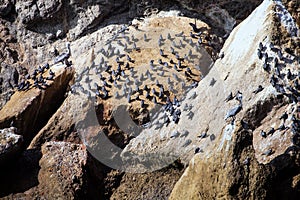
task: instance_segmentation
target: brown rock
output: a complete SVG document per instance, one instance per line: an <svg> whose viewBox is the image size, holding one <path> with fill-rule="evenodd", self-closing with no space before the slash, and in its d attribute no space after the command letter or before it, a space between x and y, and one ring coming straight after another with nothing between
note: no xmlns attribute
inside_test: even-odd
<svg viewBox="0 0 300 200"><path fill-rule="evenodd" d="M37 132L46 122L49 118L56 110L64 99L64 96L70 80L73 78L73 74L74 72L72 68L64 69L64 65L57 65L51 67L55 74L54 81L48 81L49 86L44 90L38 89L33 87L26 91L18 91L14 93L10 100L0 111L0 128L8 127L11 123L18 128L21 135L24 136L24 140L25 144L29 144L30 141L34 136Z"/></svg>
<svg viewBox="0 0 300 200"><path fill-rule="evenodd" d="M48 142L43 145L42 150L43 155L40 161L39 161L41 169L40 169L38 177L39 183L39 189L40 195L47 199L79 199L80 197L84 197L87 188L85 188L86 180L86 175L85 168L87 161L87 151L83 145L78 145L69 143L61 142Z"/></svg>

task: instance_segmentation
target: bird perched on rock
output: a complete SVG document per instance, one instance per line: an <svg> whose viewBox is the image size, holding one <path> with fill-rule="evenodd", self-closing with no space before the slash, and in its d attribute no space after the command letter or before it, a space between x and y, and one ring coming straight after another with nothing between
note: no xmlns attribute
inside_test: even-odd
<svg viewBox="0 0 300 200"><path fill-rule="evenodd" d="M198 33L202 30L199 28L197 28L196 19L195 19L194 23L189 23L190 26L192 26L193 30L195 33Z"/></svg>
<svg viewBox="0 0 300 200"><path fill-rule="evenodd" d="M269 149L264 152L261 154L264 155L269 156L274 153L272 149Z"/></svg>
<svg viewBox="0 0 300 200"><path fill-rule="evenodd" d="M262 130L261 129L260 135L264 138L268 137L267 136L266 132Z"/></svg>
<svg viewBox="0 0 300 200"><path fill-rule="evenodd" d="M283 112L285 113L281 115L279 119L284 121L285 123L285 121L288 117L288 116L287 112Z"/></svg>
<svg viewBox="0 0 300 200"><path fill-rule="evenodd" d="M71 53L70 44L68 41L66 44L67 51L58 56L54 59L54 64L56 64L60 62L64 62L68 60L67 59L70 57Z"/></svg>
<svg viewBox="0 0 300 200"><path fill-rule="evenodd" d="M242 109L242 105L240 102L240 104L234 107L228 111L224 119L226 120L230 117L234 119L235 119L236 114L238 114Z"/></svg>
<svg viewBox="0 0 300 200"><path fill-rule="evenodd" d="M260 84L257 89L252 92L255 94L256 94L260 92L264 89Z"/></svg>
<svg viewBox="0 0 300 200"><path fill-rule="evenodd" d="M225 102L227 102L233 99L234 98L232 94L232 92L230 92L230 94L226 97Z"/></svg>
<svg viewBox="0 0 300 200"><path fill-rule="evenodd" d="M241 104L243 96L241 92L239 90L235 96L236 100L238 100Z"/></svg>

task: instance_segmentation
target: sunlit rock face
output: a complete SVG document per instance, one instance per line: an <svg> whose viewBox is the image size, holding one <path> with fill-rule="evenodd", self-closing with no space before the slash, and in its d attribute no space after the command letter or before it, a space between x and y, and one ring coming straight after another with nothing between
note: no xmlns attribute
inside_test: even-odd
<svg viewBox="0 0 300 200"><path fill-rule="evenodd" d="M296 199L299 186L299 38L298 1L292 1L191 1L59 1L5 1L0 7L0 109L1 146L0 160L5 168L0 175L0 197L16 198L77 199L226 199L269 198Z"/></svg>

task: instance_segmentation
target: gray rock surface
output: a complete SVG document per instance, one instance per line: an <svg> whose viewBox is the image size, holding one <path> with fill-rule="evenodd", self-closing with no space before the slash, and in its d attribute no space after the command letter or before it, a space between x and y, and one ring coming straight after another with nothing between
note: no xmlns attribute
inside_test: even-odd
<svg viewBox="0 0 300 200"><path fill-rule="evenodd" d="M0 165L3 165L15 158L17 157L17 155L21 153L21 149L23 144L23 138L21 135L17 135L17 129L13 127L9 128L3 129L0 130Z"/></svg>
<svg viewBox="0 0 300 200"><path fill-rule="evenodd" d="M0 175L0 197L16 199L64 199L118 199L232 199L285 197L292 199L299 196L300 177L299 172L299 140L298 130L299 108L291 92L297 85L298 77L292 79L288 69L294 74L300 69L295 60L299 53L299 37L295 37L299 26L299 2L294 0L283 0L284 7L279 1L267 0L245 20L244 20L262 0L232 1L214 0L195 1L191 0L173 1L140 0L120 1L94 1L64 0L44 1L40 0L8 1L3 0L0 5L0 128L16 126L24 138L25 149ZM34 88L18 92L13 86L21 83L27 73L31 74L47 61L58 76L45 90ZM127 171L138 171L148 165L147 159L154 158L157 171L140 174L132 174L109 168L92 156L94 150L109 160L116 158L121 158ZM148 84L150 97L161 91L158 85L163 84L165 93L174 103L167 114L146 113L148 108L155 110L164 105L164 99L154 98L148 101L143 87ZM73 63L72 68L59 64L52 66L57 54L65 52L65 43L70 41L71 51L69 60ZM119 79L101 71L108 62L116 72L120 59L135 70L121 70ZM224 121L227 112L241 103L234 98L226 103L224 99L232 92L234 96L238 91L242 92L242 109ZM280 78L281 87L274 88L269 82L273 75ZM193 30L189 23L195 23L195 17L202 34L193 35ZM138 166L127 167L130 156L135 154ZM269 58L259 59L257 53L261 41L264 47L263 56ZM136 122L138 128L121 124L124 119ZM286 61L286 66L274 71L275 57L279 58L279 67ZM143 79L143 83L138 89L129 84L137 82L133 79ZM283 59L273 52L274 48L283 49ZM266 60L270 65L269 73L262 68ZM102 85L106 85L108 97L104 98ZM289 113L285 120L279 119L283 112ZM116 119L115 113L130 114ZM138 97L128 96L126 92L135 94L141 93ZM94 114L95 120L91 122L88 113ZM160 160L161 156L169 156L170 160ZM262 91L255 93L259 85L263 87ZM174 94L178 95L179 102L175 102ZM2 143L11 142L6 136ZM151 116L155 120L145 124ZM266 136L261 136L261 131L266 131ZM171 60L176 62L177 66L171 65ZM114 148L105 148L112 143ZM149 64L152 58L155 66ZM159 76L159 83L154 80ZM107 80L115 79L116 83Z"/></svg>

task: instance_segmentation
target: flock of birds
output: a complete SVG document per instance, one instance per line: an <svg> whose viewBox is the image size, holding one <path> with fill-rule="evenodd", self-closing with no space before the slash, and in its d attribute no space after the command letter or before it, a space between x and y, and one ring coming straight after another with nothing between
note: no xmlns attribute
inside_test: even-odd
<svg viewBox="0 0 300 200"><path fill-rule="evenodd" d="M34 87L42 90L46 89L49 85L49 81L53 81L55 77L55 72L53 72L49 63L45 63L44 65L40 66L38 66L38 68L34 70L32 74L27 73L20 81L20 82L16 87L18 91L26 91ZM54 64L61 62L67 67L71 66L72 65L71 61L68 60L71 54L70 45L70 43L67 43L66 46L67 47L67 51L60 54L55 48L54 56L56 56L54 60Z"/></svg>
<svg viewBox="0 0 300 200"><path fill-rule="evenodd" d="M292 140L295 145L300 145L300 119L297 118L297 113L300 114L300 83L299 85L300 77L300 71L293 71L287 67L287 64L299 64L299 57L295 56L292 51L288 47L284 52L279 48L275 47L271 42L269 46L263 45L260 41L257 51L257 55L259 59L263 61L263 70L271 75L270 79L270 83L276 90L279 95L285 96L289 99L289 103L293 104L291 112L285 112L277 119L282 121L280 126L276 128L271 126L269 130L261 130L260 135L265 138L273 134L277 131L285 131L290 129L293 136ZM268 156L274 153L274 149L269 149L262 154ZM291 122L290 126L286 125L286 121L289 119ZM294 113L289 116L289 113ZM261 86L261 90L263 89Z"/></svg>
<svg viewBox="0 0 300 200"><path fill-rule="evenodd" d="M149 60L146 72L140 72L135 65L135 59L131 57L131 53L141 51L137 44L139 39L134 37L134 35L128 35L129 28L124 25L111 40L107 42L107 49L103 48L98 53L98 55L102 54L99 64L87 67L76 77L75 84L71 86L71 93L76 94L80 91L90 98L95 96L97 100L106 100L113 97L115 100L126 99L127 103L138 105L141 111L150 110L150 104L155 106L160 105L164 112L163 116L150 126L155 125L155 130L161 129L164 125L168 126L172 121L177 125L183 112L186 112L188 119L192 120L194 115L192 111L193 105L181 105L181 102L186 98L185 94L193 88L197 87L199 81L203 78L200 67L190 65L193 56L192 47L186 55L181 55L175 50L184 48L189 45L199 51L203 41L204 35L201 29L197 28L196 24L190 23L192 30L188 37L182 32L172 36L169 32L165 38L161 34L157 42L159 58ZM259 42L257 53L258 58L264 62L262 67L264 71L271 74L270 82L277 92L289 98L290 102L296 104L300 101L300 71L292 73L291 69L286 68L286 64L291 64L298 61L296 55L293 60L290 56L283 56L293 54L288 48L284 54L280 48L275 47L272 43L268 47ZM19 91L29 90L31 86L41 89L48 87L48 81L52 81L55 75L47 62L46 64L35 69L31 75L27 74L17 87ZM278 128L272 127L266 131L262 130L260 134L264 138L272 134L276 131L284 131L290 128L294 136L293 142L300 145L300 121L294 113L291 117L286 111L279 119L283 122ZM226 113L225 120L231 118L233 123L237 114L242 110L243 105L242 103L243 95L239 90L234 96L231 92L225 100L226 102L236 99L239 103ZM68 66L73 64L67 60L71 55L70 44L67 44L67 52L60 54L56 53L55 64L61 62ZM167 51L163 47L167 40L172 44ZM264 89L260 84L253 93L257 94ZM152 39L144 33L143 38L143 42L148 42ZM262 154L268 156L274 152L271 148ZM97 80L90 78L92 69L97 76ZM292 123L289 127L285 123L289 116ZM182 91L181 93L174 88L180 84ZM191 100L198 96L195 91L190 97ZM176 131L171 134L171 137L177 137L179 133ZM113 42L117 43L117 46L123 48L123 50L113 46ZM202 138L206 137L206 133L199 135ZM296 113L300 111L300 106L297 106ZM200 152L200 148L196 148L195 153ZM175 38L180 38L178 43L175 42ZM114 63L108 61L114 59ZM48 71L48 77L44 74ZM225 55L221 54L220 59ZM159 122L162 118L163 122ZM159 81L166 79L166 81Z"/></svg>
<svg viewBox="0 0 300 200"><path fill-rule="evenodd" d="M197 58L197 52L199 52L205 36L195 24L190 23L192 30L189 37L182 32L172 35L169 32L166 36L160 35L157 41L158 49L153 50L156 55L157 59L149 59L147 66L139 66L134 57L135 53L143 51L138 45L139 39L128 33L128 27L124 25L117 33L112 40L107 42L106 48L103 47L96 55L101 56L99 64L87 67L76 77L75 84L71 86L71 93L76 94L80 91L89 98L96 97L96 100L106 100L111 98L115 100L124 100L133 107L133 104L142 114L145 110L150 111L152 107L158 106L163 108L165 112L164 119L164 123L157 124L155 129L159 129L173 121L176 125L179 122L182 112L191 110L187 104L182 110L179 103L185 98L185 94L190 90L198 86L198 83L202 77L200 66L190 64L193 58ZM180 55L178 50L185 48L190 45L188 53L184 55ZM146 43L154 39L144 34L142 40ZM194 113L188 112L189 119L192 119ZM164 46L167 42L172 44L168 49ZM91 74L95 74L97 78L91 78ZM193 99L198 95L195 93Z"/></svg>
<svg viewBox="0 0 300 200"><path fill-rule="evenodd" d="M27 73L17 86L16 86L18 91L24 91L28 90L33 87L38 88L43 90L47 88L49 85L49 81L53 81L53 80L55 76L55 72L52 71L48 63L45 64L41 66L38 66L38 68L34 70L32 74ZM48 75L46 75L46 71L48 71L49 69Z"/></svg>

